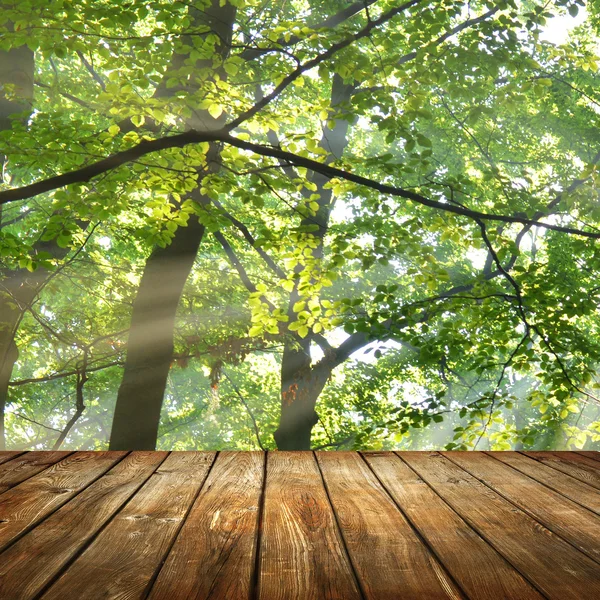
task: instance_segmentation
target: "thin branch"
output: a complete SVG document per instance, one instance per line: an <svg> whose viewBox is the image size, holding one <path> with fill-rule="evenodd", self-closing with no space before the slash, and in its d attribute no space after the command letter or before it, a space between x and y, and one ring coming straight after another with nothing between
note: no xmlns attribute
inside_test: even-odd
<svg viewBox="0 0 600 600"><path fill-rule="evenodd" d="M469 19L458 25L435 40L431 45L436 46L442 43L454 35L462 31L487 19L501 9L498 6L491 9L487 12L478 17L471 19ZM400 58L396 64L399 66L416 58L418 52L414 51Z"/></svg>
<svg viewBox="0 0 600 600"><path fill-rule="evenodd" d="M356 2L333 15L310 27L314 30L319 29L333 29L372 4L377 0L365 0ZM287 41L283 38L278 39L276 43L277 48L249 48L239 55L245 60L252 60L266 54L297 43L302 40L298 36L292 35Z"/></svg>
<svg viewBox="0 0 600 600"><path fill-rule="evenodd" d="M257 289L253 282L250 279L244 267L232 248L223 235L223 234L218 231L213 234L222 246L230 261L237 271L243 284L250 293L256 293ZM275 310L276 308L266 296L262 295L261 297L261 301L268 305L271 310Z"/></svg>
<svg viewBox="0 0 600 600"><path fill-rule="evenodd" d="M218 200L212 200L213 203L223 214L242 234L252 247L261 257L270 269L281 279L287 279L286 275L283 271L265 251L260 246L256 245L256 241L246 226L240 221L228 212Z"/></svg>
<svg viewBox="0 0 600 600"><path fill-rule="evenodd" d="M258 445L262 451L266 451L266 449L263 445L260 436L260 431L256 420L245 399L234 382L224 370L222 370L222 373L233 387L234 391L238 397L248 413L252 421Z"/></svg>
<svg viewBox="0 0 600 600"><path fill-rule="evenodd" d="M77 370L76 397L75 412L59 436L51 450L58 450L71 430L83 413L86 407L84 403L83 390L85 384L88 379L87 370L88 350L84 348L82 364Z"/></svg>
<svg viewBox="0 0 600 600"><path fill-rule="evenodd" d="M502 370L492 394L489 411L488 418L473 448L476 449L487 430L493 417L493 412L495 407L495 403L507 370L512 363L516 355L524 343L530 338L529 332L528 330L513 350L505 363L503 363ZM478 402L479 400L474 401Z"/></svg>
<svg viewBox="0 0 600 600"><path fill-rule="evenodd" d="M53 427L48 426L42 423L32 419L20 413L14 412L13 413L15 416L32 423L48 430L54 431L57 432L61 433L61 430Z"/></svg>
<svg viewBox="0 0 600 600"><path fill-rule="evenodd" d="M244 285L249 292L254 293L257 291L256 287L247 274L243 266L229 243L220 231L213 232L213 234L222 247L230 261L238 273Z"/></svg>
<svg viewBox="0 0 600 600"><path fill-rule="evenodd" d="M305 72L311 69L332 57L337 53L357 41L369 35L374 29L390 20L395 16L419 3L422 0L410 0L400 6L392 8L377 19L368 23L365 27L358 32L333 45L327 50L301 65L282 79L273 91L225 126L225 131L230 132L242 123L251 118L278 97L287 87L301 76Z"/></svg>
<svg viewBox="0 0 600 600"><path fill-rule="evenodd" d="M77 50L76 52L82 63L91 75L94 80L99 84L103 92L106 92L106 86L104 81L100 75L96 71L80 50Z"/></svg>

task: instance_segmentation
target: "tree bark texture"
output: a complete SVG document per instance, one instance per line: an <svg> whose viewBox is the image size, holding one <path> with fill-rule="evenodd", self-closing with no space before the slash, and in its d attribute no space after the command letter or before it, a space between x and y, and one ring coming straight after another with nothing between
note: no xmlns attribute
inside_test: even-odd
<svg viewBox="0 0 600 600"><path fill-rule="evenodd" d="M122 381L118 393L109 445L110 450L153 450L156 446L162 406L168 376L173 356L173 338L176 313L186 280L191 270L204 234L203 226L194 215L185 227L178 228L170 245L165 248L155 248L147 260L134 304L128 342L126 362ZM221 6L219 0L213 0L212 5L201 12L190 8L195 25L209 25L222 41L218 52L225 57L229 51L236 8L228 4ZM186 124L187 129L217 129L222 126L225 115L216 121L205 111L196 111L195 117ZM208 169L199 175L199 182L209 170L214 172L220 151L219 144L211 144L207 159ZM210 204L210 199L196 190L189 195L198 204ZM183 57L175 53L172 63L173 70L183 65ZM159 85L154 96L163 97L173 92ZM223 80L227 74L221 72Z"/></svg>
<svg viewBox="0 0 600 600"><path fill-rule="evenodd" d="M179 228L171 244L165 248L156 248L147 260L134 304L128 342L127 355L123 378L118 393L110 441L110 450L151 450L155 449L165 388L173 354L173 335L176 313L184 286L192 267L204 233L204 228L193 215L186 227Z"/></svg>
<svg viewBox="0 0 600 600"><path fill-rule="evenodd" d="M14 365L18 357L18 351L15 341L15 334L22 315L21 307L28 306L35 296L35 291L39 285L39 275L32 277L30 273L21 269L15 272L2 269L0 264L0 450L5 450L5 413L9 383ZM30 110L33 98L34 54L27 46L0 51L0 131L11 130L12 122L11 117L18 113ZM0 152L0 184L4 179L5 156ZM2 211L0 207L0 230L2 227Z"/></svg>
<svg viewBox="0 0 600 600"><path fill-rule="evenodd" d="M281 370L281 411L279 424L274 436L277 446L281 450L309 450L312 429L319 419L315 409L318 398L332 370L323 368L324 364L319 363L321 368L311 367L310 347L311 343L310 336L303 338L294 333L284 347ZM320 244L313 250L313 259L318 260L323 259L323 239L327 231L331 211L333 207L331 189L323 188L329 179L315 172L311 178L317 186L319 209L316 216L302 220L302 225L318 224L319 228L313 235L319 238ZM347 144L348 120L337 119L334 128L325 127L320 146L328 151L326 162L329 163L340 158ZM344 84L341 78L336 75L333 80L331 96L331 107L337 109L339 117L350 98L355 87L350 84ZM288 315L290 322L297 319L292 307L301 297L297 286L291 292L288 307Z"/></svg>

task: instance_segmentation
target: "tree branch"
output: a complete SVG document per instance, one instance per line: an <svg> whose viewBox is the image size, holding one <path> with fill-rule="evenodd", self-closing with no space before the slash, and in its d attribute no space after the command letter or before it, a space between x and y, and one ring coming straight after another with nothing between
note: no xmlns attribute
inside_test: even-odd
<svg viewBox="0 0 600 600"><path fill-rule="evenodd" d="M259 446L262 451L266 451L266 449L263 445L261 440L260 433L257 422L245 399L241 393L236 385L225 371L221 370L223 374L229 382L238 397L248 413L253 424L254 429L257 440Z"/></svg>
<svg viewBox="0 0 600 600"><path fill-rule="evenodd" d="M81 51L77 50L76 52L82 63L91 75L93 79L97 82L103 91L106 92L106 86L104 81L101 76L97 73L93 67L89 62Z"/></svg>
<svg viewBox="0 0 600 600"><path fill-rule="evenodd" d="M88 351L86 348L83 354L82 366L77 368L76 399L75 412L59 436L52 448L55 451L59 449L66 437L83 413L86 407L84 403L83 392L84 385L88 379L87 371Z"/></svg>
<svg viewBox="0 0 600 600"><path fill-rule="evenodd" d="M263 249L256 245L256 240L244 224L228 212L218 200L213 200L213 203L223 214L242 234L252 247L261 257L270 269L281 279L287 279L286 275L283 271Z"/></svg>
<svg viewBox="0 0 600 600"><path fill-rule="evenodd" d="M362 10L367 8L376 2L376 0L363 0L352 4L344 9L316 24L311 26L311 29L333 29L347 20ZM245 60L252 60L261 56L274 50L273 48L258 49L250 48L241 53L239 56ZM302 40L297 36L291 36L287 42L284 38L278 39L276 43L278 49L290 46L297 43Z"/></svg>
<svg viewBox="0 0 600 600"><path fill-rule="evenodd" d="M292 82L296 80L305 72L311 69L332 57L337 53L357 41L369 35L374 29L390 20L395 16L419 3L422 0L410 0L400 6L395 7L383 14L377 19L368 23L365 27L358 32L333 45L327 50L299 66L285 77L282 80L273 91L225 126L225 131L230 132L245 121L251 118L278 97Z"/></svg>
<svg viewBox="0 0 600 600"><path fill-rule="evenodd" d="M26 199L70 184L87 182L97 176L153 152L203 142L223 142L233 146L254 152L259 155L277 158L314 171L330 178L338 178L370 188L385 194L404 198L428 207L470 218L509 223L517 223L594 239L600 239L600 232L592 232L546 223L520 216L512 216L486 213L429 199L415 192L381 183L329 165L276 148L238 139L229 135L225 130L202 132L192 130L179 134L143 142L129 149L82 168L46 179L29 185L0 192L0 204Z"/></svg>

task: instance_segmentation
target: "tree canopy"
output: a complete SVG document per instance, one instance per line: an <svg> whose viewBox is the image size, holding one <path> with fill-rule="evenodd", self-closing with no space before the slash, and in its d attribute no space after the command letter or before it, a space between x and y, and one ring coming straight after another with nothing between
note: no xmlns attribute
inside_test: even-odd
<svg viewBox="0 0 600 600"><path fill-rule="evenodd" d="M600 185L599 6L582 0L361 0L302 0L80 1L0 0L0 410L0 448L218 449L399 448L500 449L596 448L600 440L600 316ZM551 39L562 26L565 39Z"/></svg>

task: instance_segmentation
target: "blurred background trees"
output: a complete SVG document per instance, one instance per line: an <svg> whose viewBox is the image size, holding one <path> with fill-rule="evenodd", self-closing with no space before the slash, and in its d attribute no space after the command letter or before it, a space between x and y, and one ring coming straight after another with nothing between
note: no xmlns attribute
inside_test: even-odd
<svg viewBox="0 0 600 600"><path fill-rule="evenodd" d="M0 154L3 158L0 223L0 440L8 448L244 449L371 448L426 449L595 448L600 440L598 277L600 265L598 42L599 14L581 1L431 2L205 1L185 2L3 2L0 27ZM104 158L188 131L214 134L212 138L141 155L89 178L13 200L6 192L92 165ZM256 145L241 149L229 137Z"/></svg>

